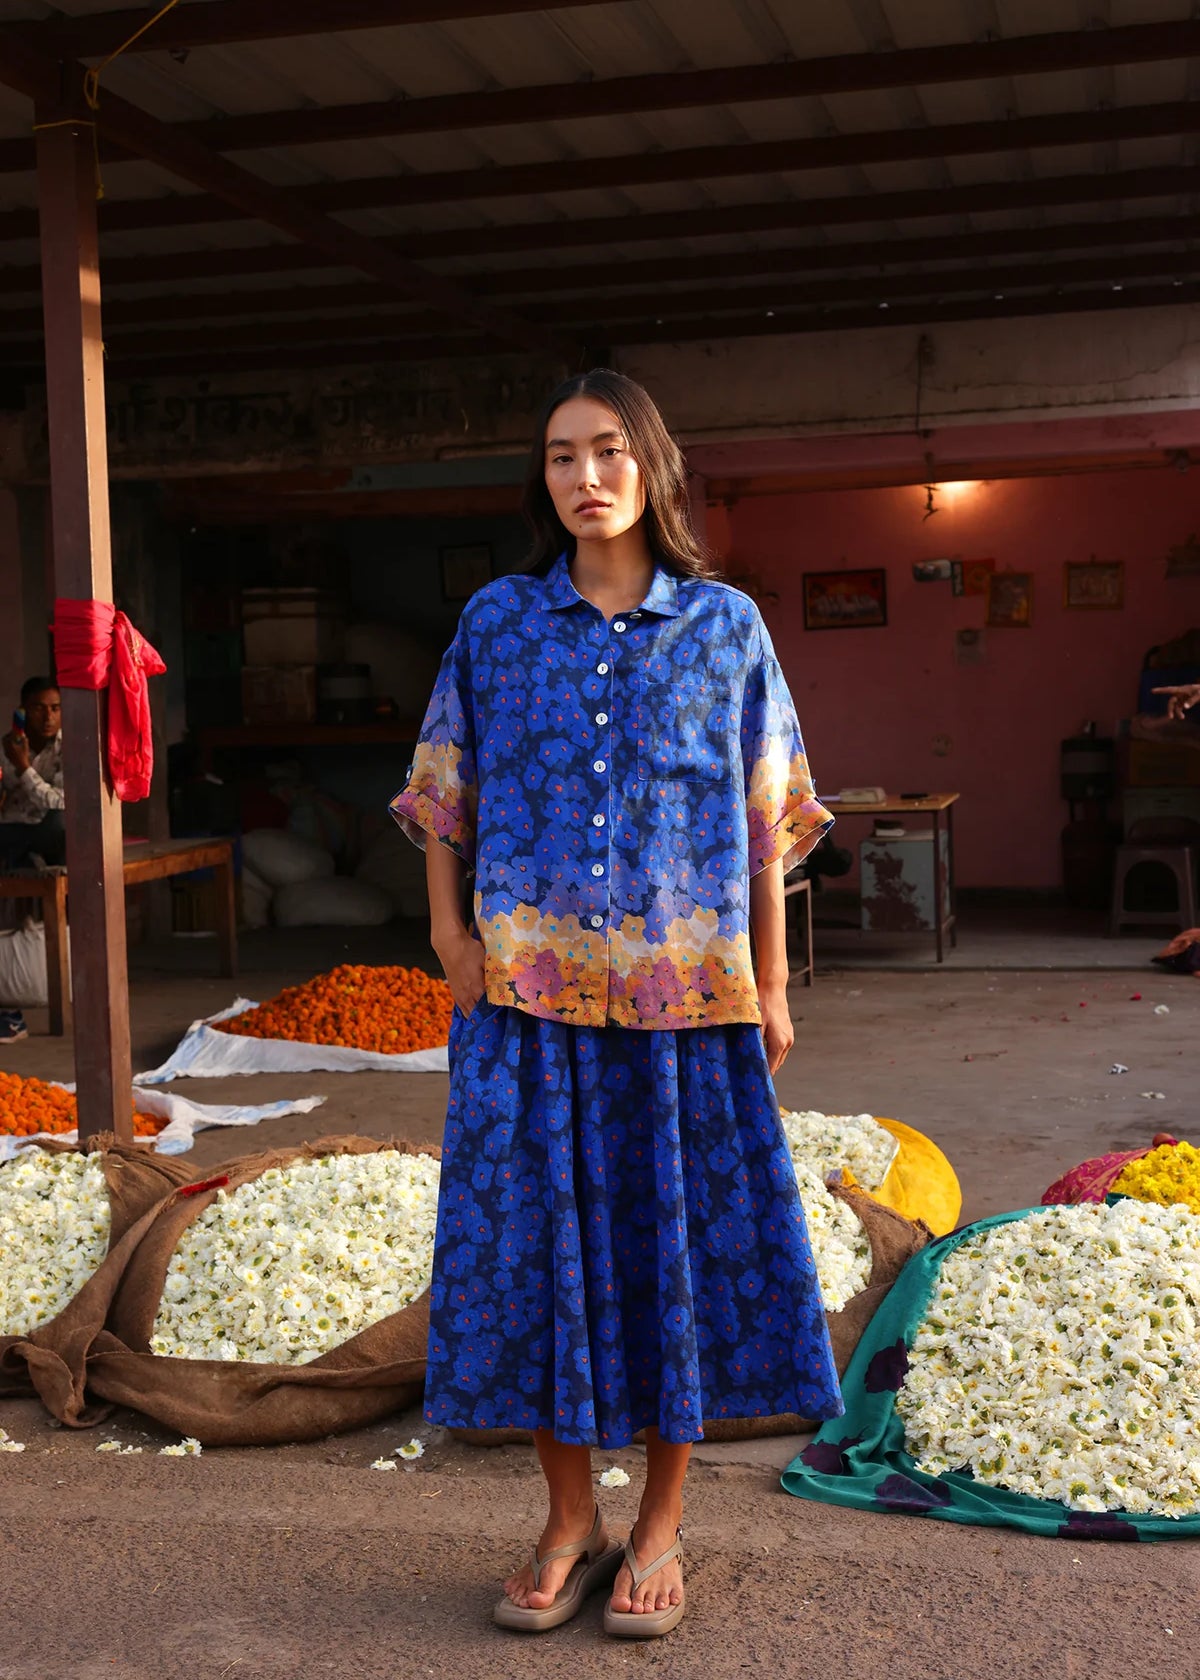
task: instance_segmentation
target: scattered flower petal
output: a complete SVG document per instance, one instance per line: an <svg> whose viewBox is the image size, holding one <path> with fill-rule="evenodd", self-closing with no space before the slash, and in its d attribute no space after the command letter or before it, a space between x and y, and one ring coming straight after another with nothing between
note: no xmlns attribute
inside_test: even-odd
<svg viewBox="0 0 1200 1680"><path fill-rule="evenodd" d="M630 1478L627 1472L618 1466L610 1466L599 1475L599 1482L601 1486L609 1489L629 1486Z"/></svg>
<svg viewBox="0 0 1200 1680"><path fill-rule="evenodd" d="M394 1458L385 1458L381 1457L372 1462L371 1468L378 1471L395 1471L398 1467Z"/></svg>

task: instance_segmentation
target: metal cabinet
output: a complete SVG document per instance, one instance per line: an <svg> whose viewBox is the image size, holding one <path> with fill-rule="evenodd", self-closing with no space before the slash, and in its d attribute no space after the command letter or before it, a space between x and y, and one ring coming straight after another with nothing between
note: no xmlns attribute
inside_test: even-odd
<svg viewBox="0 0 1200 1680"><path fill-rule="evenodd" d="M951 914L947 835L941 831L936 848L933 829L921 829L896 839L866 838L860 844L861 894L861 925L864 930L880 932L935 931L939 923L936 883L940 875L941 885L940 921L944 923Z"/></svg>

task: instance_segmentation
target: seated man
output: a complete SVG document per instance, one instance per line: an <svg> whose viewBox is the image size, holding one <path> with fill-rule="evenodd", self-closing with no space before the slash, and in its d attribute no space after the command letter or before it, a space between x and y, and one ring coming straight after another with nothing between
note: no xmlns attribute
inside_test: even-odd
<svg viewBox="0 0 1200 1680"><path fill-rule="evenodd" d="M21 703L26 719L24 730L15 727L1 740L5 757L0 795L0 872L42 864L61 865L65 860L64 801L61 743L61 695L51 678L33 677L22 686ZM6 1008L0 998L0 1044L27 1037L27 1028L20 1010Z"/></svg>
<svg viewBox="0 0 1200 1680"><path fill-rule="evenodd" d="M22 686L20 702L27 718L23 732L15 726L1 741L7 763L3 768L3 802L0 808L0 870L29 865L35 859L51 865L65 862L64 804L61 732L61 695L50 678L33 677Z"/></svg>

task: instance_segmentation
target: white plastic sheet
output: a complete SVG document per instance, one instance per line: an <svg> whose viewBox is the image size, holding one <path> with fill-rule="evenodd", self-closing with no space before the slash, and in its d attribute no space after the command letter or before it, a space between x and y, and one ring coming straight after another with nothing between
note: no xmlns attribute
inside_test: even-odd
<svg viewBox="0 0 1200 1680"><path fill-rule="evenodd" d="M240 997L226 1011L193 1023L169 1059L158 1068L137 1075L133 1083L140 1087L166 1083L182 1077L210 1078L267 1072L359 1071L448 1072L447 1046L414 1052L389 1054L344 1047L245 1037L216 1030L213 1024L258 1006Z"/></svg>
<svg viewBox="0 0 1200 1680"><path fill-rule="evenodd" d="M177 1094L148 1090L139 1090L134 1093L139 1111L168 1118L168 1125L152 1140L159 1153L180 1154L190 1150L196 1132L211 1127L252 1127L265 1119L312 1111L326 1100L321 1096L282 1100L260 1105L207 1105L195 1103ZM33 1137L0 1135L0 1162L7 1160L24 1144L43 1140L49 1133ZM77 1133L53 1133L61 1141L76 1142ZM74 1085L65 1085L65 1089L74 1091Z"/></svg>

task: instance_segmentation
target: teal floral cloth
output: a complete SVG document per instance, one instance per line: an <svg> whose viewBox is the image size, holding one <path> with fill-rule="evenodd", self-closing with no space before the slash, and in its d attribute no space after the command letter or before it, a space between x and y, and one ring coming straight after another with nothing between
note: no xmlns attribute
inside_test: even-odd
<svg viewBox="0 0 1200 1680"><path fill-rule="evenodd" d="M992 1227L1027 1217L1033 1210L1022 1210L981 1220L936 1241L910 1260L868 1327L843 1378L844 1417L828 1422L782 1474L783 1488L798 1497L872 1511L931 1517L954 1523L1012 1527L1041 1536L1129 1541L1200 1537L1200 1515L1176 1518L1109 1512L1092 1514L978 1482L966 1471L933 1477L920 1472L904 1446L904 1424L894 1405L908 1369L908 1356L945 1259L957 1248Z"/></svg>

